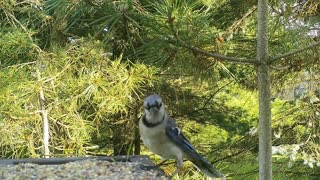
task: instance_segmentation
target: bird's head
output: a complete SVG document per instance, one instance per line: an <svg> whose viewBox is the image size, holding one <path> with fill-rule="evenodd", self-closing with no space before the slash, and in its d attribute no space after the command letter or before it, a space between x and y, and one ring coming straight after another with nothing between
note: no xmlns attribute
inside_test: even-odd
<svg viewBox="0 0 320 180"><path fill-rule="evenodd" d="M146 98L145 97L144 104L144 109L146 116L152 118L150 117L154 117L163 116L165 113L165 109L164 105L160 96L156 94L152 95L151 95Z"/></svg>

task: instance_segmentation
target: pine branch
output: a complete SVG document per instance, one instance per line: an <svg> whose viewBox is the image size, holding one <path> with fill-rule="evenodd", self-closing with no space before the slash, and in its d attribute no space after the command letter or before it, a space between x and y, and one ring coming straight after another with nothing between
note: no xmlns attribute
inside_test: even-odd
<svg viewBox="0 0 320 180"><path fill-rule="evenodd" d="M169 25L169 28L173 35L175 39L166 41L174 45L186 48L194 52L195 53L201 54L209 57L213 57L221 60L235 63L248 64L258 64L258 62L254 59L246 59L234 57L227 56L217 53L213 53L193 46L188 44L183 41L179 39L178 34L175 28L174 27L174 18L172 15L172 11L171 9L168 13L168 17L167 21Z"/></svg>
<svg viewBox="0 0 320 180"><path fill-rule="evenodd" d="M202 49L200 48L195 47L184 42L180 40L176 41L168 41L169 43L182 47L186 48L196 53L204 55L209 57L213 57L221 60L224 61L235 63L244 64L258 64L258 62L253 59L247 59L234 57L222 55L222 54L210 52Z"/></svg>
<svg viewBox="0 0 320 180"><path fill-rule="evenodd" d="M320 45L320 41L315 43L314 43L308 46L294 50L286 53L275 56L269 60L269 64L271 64L277 61L292 55L302 52L306 50L314 48Z"/></svg>

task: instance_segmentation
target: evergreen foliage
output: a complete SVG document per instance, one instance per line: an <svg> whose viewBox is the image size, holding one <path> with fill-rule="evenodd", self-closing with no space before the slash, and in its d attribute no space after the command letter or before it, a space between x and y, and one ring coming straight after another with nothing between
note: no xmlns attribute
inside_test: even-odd
<svg viewBox="0 0 320 180"><path fill-rule="evenodd" d="M1 98L4 103L1 107L2 116L1 121L1 129L8 129L2 132L1 146L4 148L1 152L3 157L38 157L41 153L41 121L37 112L39 107L38 100L39 87L44 87L47 106L49 113L51 139L50 143L53 153L57 155L61 154L70 155L84 155L92 151L92 138L94 134L99 133L100 124L110 124L107 128L112 128L111 124L115 122L114 115L119 114L126 114L129 106L134 103L136 97L140 97L144 87L153 82L152 74L155 70L142 64L131 65L127 63L121 63L121 60L111 61L105 54L102 48L103 44L99 41L87 39L79 39L63 48L58 47L54 48L50 51L41 53L38 58L41 63L41 70L42 78L39 82L35 77L35 63L21 64L4 68L2 77ZM8 128L16 121L15 128ZM20 132L15 136L15 130Z"/></svg>

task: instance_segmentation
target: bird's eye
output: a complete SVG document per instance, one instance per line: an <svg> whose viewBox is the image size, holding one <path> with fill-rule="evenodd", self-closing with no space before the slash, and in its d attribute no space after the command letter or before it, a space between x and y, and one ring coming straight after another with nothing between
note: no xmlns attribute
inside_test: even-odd
<svg viewBox="0 0 320 180"><path fill-rule="evenodd" d="M159 104L159 107L163 106L162 105L161 101Z"/></svg>
<svg viewBox="0 0 320 180"><path fill-rule="evenodd" d="M150 104L148 103L143 107L147 110L150 110Z"/></svg>

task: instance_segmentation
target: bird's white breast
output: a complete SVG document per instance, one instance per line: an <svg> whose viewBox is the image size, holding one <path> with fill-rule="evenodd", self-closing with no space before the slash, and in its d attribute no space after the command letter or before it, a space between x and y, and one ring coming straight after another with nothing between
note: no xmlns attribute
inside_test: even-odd
<svg viewBox="0 0 320 180"><path fill-rule="evenodd" d="M143 124L142 120L140 120L139 125L139 127L141 138L144 144L154 153L161 156L162 158L166 159L170 159L183 158L183 152L169 139L165 133L165 130L164 123L161 124L156 127L148 127Z"/></svg>

